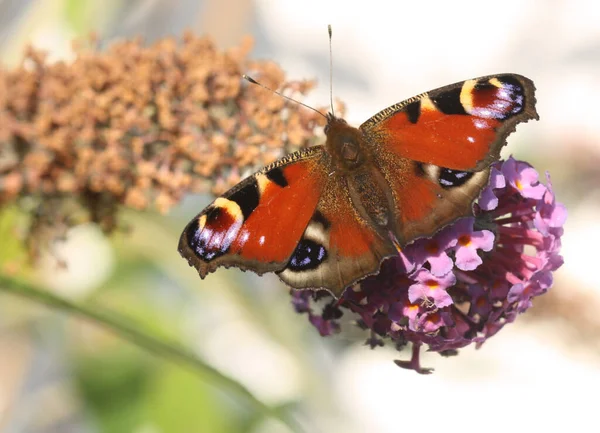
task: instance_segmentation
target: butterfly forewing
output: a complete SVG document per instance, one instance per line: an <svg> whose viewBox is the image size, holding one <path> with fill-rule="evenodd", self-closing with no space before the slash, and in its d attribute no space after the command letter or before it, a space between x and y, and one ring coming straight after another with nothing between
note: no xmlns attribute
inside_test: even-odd
<svg viewBox="0 0 600 433"><path fill-rule="evenodd" d="M538 118L535 108L534 86L531 80L517 74L499 74L460 82L428 92L382 110L360 126L369 141L399 157L456 170L475 171L481 170L499 158L500 149L506 142L506 137L514 130L517 123Z"/></svg>
<svg viewBox="0 0 600 433"><path fill-rule="evenodd" d="M202 278L220 266L234 266L255 271L260 274L281 269L286 265L313 214L323 188L324 176L320 161L323 154L322 147L317 146L287 156L246 179L217 199L193 219L182 233L179 244L179 251L198 271Z"/></svg>

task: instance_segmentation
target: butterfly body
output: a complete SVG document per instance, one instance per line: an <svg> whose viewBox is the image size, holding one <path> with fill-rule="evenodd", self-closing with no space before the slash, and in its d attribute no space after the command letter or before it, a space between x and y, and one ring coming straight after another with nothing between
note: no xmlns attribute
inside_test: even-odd
<svg viewBox="0 0 600 433"><path fill-rule="evenodd" d="M389 212L393 207L390 194L386 193L389 188L375 163L374 147L370 146L364 133L359 129L348 125L345 121L329 114L326 129L327 140L324 151L324 166L331 170L329 176L333 178L334 183L345 185L348 192L349 200L363 218L379 228L384 228L390 223Z"/></svg>
<svg viewBox="0 0 600 433"><path fill-rule="evenodd" d="M338 297L348 285L378 271L382 259L398 253L396 246L404 246L418 238L430 236L458 218L472 214L472 204L488 181L490 166L497 159L508 134L513 131L517 123L536 117L533 82L524 77L513 74L501 74L458 83L425 93L385 109L356 128L331 114L327 114L326 139L325 145L311 147L286 156L249 177L217 199L190 222L181 236L178 250L198 271L202 278L220 266L234 266L259 273L277 272L281 279L294 288L325 288Z"/></svg>

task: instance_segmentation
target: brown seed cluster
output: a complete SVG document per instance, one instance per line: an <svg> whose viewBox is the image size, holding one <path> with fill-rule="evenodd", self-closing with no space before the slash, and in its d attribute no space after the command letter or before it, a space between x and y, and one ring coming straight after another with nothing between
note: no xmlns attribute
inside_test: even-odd
<svg viewBox="0 0 600 433"><path fill-rule="evenodd" d="M292 151L322 141L315 134L316 127L324 125L324 118L242 79L245 72L265 85L299 99L314 86L313 82L286 82L283 71L272 62L251 60L247 57L252 45L252 38L245 39L240 46L224 51L218 50L210 39L187 33L181 39L167 38L145 47L140 40L117 42L105 51L98 50L95 41L77 46L75 60L71 62L48 63L43 52L28 49L19 68L0 71L0 207L26 198L33 217L28 238L32 239L42 227L61 225L68 227L82 221L95 221L107 231L114 229L119 204L141 210L152 208L164 213L188 192L222 193L246 175Z"/></svg>

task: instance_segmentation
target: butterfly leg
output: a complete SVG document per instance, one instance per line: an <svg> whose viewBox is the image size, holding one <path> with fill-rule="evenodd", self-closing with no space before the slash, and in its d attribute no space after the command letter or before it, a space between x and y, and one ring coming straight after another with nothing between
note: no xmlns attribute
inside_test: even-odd
<svg viewBox="0 0 600 433"><path fill-rule="evenodd" d="M392 231L388 231L388 235L391 241L399 255L402 256L402 248L400 245L400 243L395 235Z"/></svg>

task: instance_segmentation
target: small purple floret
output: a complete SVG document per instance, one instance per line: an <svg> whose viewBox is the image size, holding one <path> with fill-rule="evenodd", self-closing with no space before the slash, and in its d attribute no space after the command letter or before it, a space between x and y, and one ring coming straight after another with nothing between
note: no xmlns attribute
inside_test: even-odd
<svg viewBox="0 0 600 433"><path fill-rule="evenodd" d="M478 204L482 210L492 210L498 207L498 199L492 190L497 189L503 189L506 185L506 181L503 174L495 167L491 167L490 180L488 184L484 189L481 194Z"/></svg>
<svg viewBox="0 0 600 433"><path fill-rule="evenodd" d="M502 171L506 179L513 188L517 189L524 198L541 199L546 191L546 187L538 182L539 177L537 171L528 164L524 162L515 160L511 156L502 166Z"/></svg>
<svg viewBox="0 0 600 433"><path fill-rule="evenodd" d="M474 217L459 219L452 227L455 233L455 241L452 245L456 254L456 267L461 270L468 271L473 270L481 264L482 260L478 253L478 249L486 252L491 250L494 244L494 234L488 230L477 231L473 231Z"/></svg>
<svg viewBox="0 0 600 433"><path fill-rule="evenodd" d="M534 221L536 229L546 237L552 229L560 229L566 221L567 213L565 206L560 203L556 203L555 197L552 188L550 176L546 172L547 184L547 190L538 204L538 211L535 216Z"/></svg>
<svg viewBox="0 0 600 433"><path fill-rule="evenodd" d="M412 275L412 279L416 282L408 288L408 297L410 302L414 304L421 302L426 302L431 301L438 308L442 308L450 305L454 302L446 290L448 287L453 286L456 282L456 277L452 272L448 272L445 276L438 277L425 268L421 268Z"/></svg>

